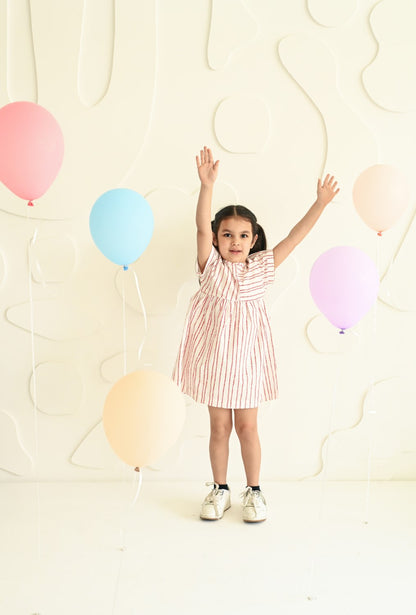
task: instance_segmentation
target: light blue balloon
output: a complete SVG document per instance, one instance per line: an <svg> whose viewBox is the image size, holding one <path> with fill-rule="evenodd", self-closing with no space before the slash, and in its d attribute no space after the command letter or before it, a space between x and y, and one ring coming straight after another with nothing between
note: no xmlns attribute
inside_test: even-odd
<svg viewBox="0 0 416 615"><path fill-rule="evenodd" d="M153 213L146 199L134 190L123 188L118 188L107 191L97 199L92 208L89 220L90 232L97 247L108 259L114 263L125 267L137 260L147 247L153 234L154 222Z"/></svg>

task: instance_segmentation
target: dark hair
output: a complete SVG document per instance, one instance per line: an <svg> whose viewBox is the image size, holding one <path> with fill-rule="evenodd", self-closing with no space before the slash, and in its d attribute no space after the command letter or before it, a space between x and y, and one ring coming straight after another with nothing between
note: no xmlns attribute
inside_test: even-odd
<svg viewBox="0 0 416 615"><path fill-rule="evenodd" d="M247 208L241 205L230 205L223 208L217 212L214 219L211 223L212 230L216 237L217 237L219 227L222 221L229 218L238 217L244 218L251 223L253 236L258 235L256 242L249 252L249 254L266 250L267 246L267 242L264 230L258 223L255 215Z"/></svg>

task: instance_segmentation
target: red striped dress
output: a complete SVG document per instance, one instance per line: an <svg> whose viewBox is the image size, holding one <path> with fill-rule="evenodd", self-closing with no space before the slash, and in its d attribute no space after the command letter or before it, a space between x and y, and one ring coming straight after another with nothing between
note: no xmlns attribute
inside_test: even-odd
<svg viewBox="0 0 416 615"><path fill-rule="evenodd" d="M276 399L278 392L275 355L270 324L263 297L266 289L274 280L275 272L273 250L268 250L251 254L244 263L234 263L224 260L213 245L203 273L199 272L200 290L192 297L186 318L183 335L173 373L173 378L183 392L198 402L221 408L256 408L260 402Z"/></svg>

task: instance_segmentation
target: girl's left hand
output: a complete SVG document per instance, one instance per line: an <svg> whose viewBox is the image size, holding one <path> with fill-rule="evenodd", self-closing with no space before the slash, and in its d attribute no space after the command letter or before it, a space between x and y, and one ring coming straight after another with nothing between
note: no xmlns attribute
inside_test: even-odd
<svg viewBox="0 0 416 615"><path fill-rule="evenodd" d="M338 182L334 180L334 176L327 174L323 182L318 178L317 193L317 198L318 202L325 206L338 194L340 190L337 186Z"/></svg>

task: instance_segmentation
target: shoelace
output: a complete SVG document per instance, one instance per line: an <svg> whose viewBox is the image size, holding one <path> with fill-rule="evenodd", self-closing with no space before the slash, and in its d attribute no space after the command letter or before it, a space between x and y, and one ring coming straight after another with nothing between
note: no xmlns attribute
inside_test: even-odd
<svg viewBox="0 0 416 615"><path fill-rule="evenodd" d="M241 499L242 497L242 502L243 506L247 506L249 503L252 504L251 500L252 498L252 490L250 487L246 487L240 495Z"/></svg>
<svg viewBox="0 0 416 615"><path fill-rule="evenodd" d="M261 501L261 503L265 504L264 496L262 495L261 491L256 490L252 491L251 487L246 487L240 495L243 501L243 506L255 506L255 501L256 499Z"/></svg>
<svg viewBox="0 0 416 615"><path fill-rule="evenodd" d="M219 486L217 483L213 482L205 482L206 486L212 486L213 488L210 493L206 496L205 501L208 504L212 504L214 507L215 512L216 516L219 516L219 512L218 505L216 498L219 494Z"/></svg>

